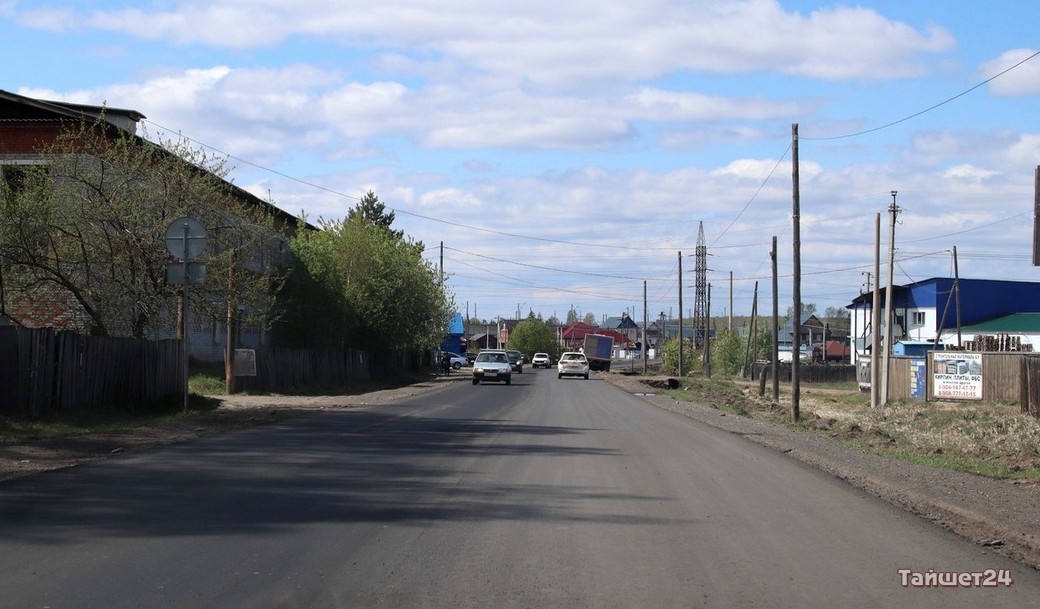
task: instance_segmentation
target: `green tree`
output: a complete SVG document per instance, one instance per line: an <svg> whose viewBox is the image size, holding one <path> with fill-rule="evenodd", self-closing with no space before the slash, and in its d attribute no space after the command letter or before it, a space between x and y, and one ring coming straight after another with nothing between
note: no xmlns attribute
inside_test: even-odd
<svg viewBox="0 0 1040 609"><path fill-rule="evenodd" d="M350 309L347 303L343 278L336 263L334 235L320 230L306 230L300 232L290 243L291 263L285 286L279 297L280 315L274 331L278 344L306 348L335 348L349 346Z"/></svg>
<svg viewBox="0 0 1040 609"><path fill-rule="evenodd" d="M711 344L711 361L713 372L733 375L739 373L745 362L746 343L735 331L721 330Z"/></svg>
<svg viewBox="0 0 1040 609"><path fill-rule="evenodd" d="M681 342L678 337L673 337L665 342L661 347L662 368L668 373L683 376L687 375L692 371L701 369L701 358L697 357L691 339L683 339ZM681 344L683 351L683 370L679 371L679 350Z"/></svg>
<svg viewBox="0 0 1040 609"><path fill-rule="evenodd" d="M812 303L803 303L801 305L801 313L800 320L804 320L809 317L816 314L817 308L816 304ZM789 306L786 311L786 315L789 319L793 317L793 306Z"/></svg>
<svg viewBox="0 0 1040 609"><path fill-rule="evenodd" d="M348 211L347 220L354 220L360 218L384 229L392 236L397 239L402 239L404 235L403 230L397 230L391 229L391 225L395 219L395 212L386 213L384 204L379 201L378 197L373 191L369 190L360 200L356 206Z"/></svg>
<svg viewBox="0 0 1040 609"><path fill-rule="evenodd" d="M560 349L553 329L537 318L530 317L518 323L510 334L509 341L509 347L522 352L529 356L539 352L548 353L554 360L559 357Z"/></svg>
<svg viewBox="0 0 1040 609"><path fill-rule="evenodd" d="M421 249L409 239L397 237L393 232L356 214L352 219L319 222L319 232L300 235L291 246L298 256L289 283L305 288L300 299L318 298L323 302L312 304L312 311L321 319L321 326L303 333L324 344L417 349L422 350L436 346L442 341L454 306L453 299L446 293L435 266L422 258ZM280 331L284 334L299 331L302 326L317 321L304 315L290 318Z"/></svg>

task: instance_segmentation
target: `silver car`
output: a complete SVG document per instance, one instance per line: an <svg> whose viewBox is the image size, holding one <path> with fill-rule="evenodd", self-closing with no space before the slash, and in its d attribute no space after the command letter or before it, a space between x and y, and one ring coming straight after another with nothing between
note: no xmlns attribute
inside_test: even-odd
<svg viewBox="0 0 1040 609"><path fill-rule="evenodd" d="M512 370L509 359L505 351L499 350L486 350L479 353L473 363L472 382L475 386L482 381L490 381L503 382L507 385L511 384L511 378Z"/></svg>

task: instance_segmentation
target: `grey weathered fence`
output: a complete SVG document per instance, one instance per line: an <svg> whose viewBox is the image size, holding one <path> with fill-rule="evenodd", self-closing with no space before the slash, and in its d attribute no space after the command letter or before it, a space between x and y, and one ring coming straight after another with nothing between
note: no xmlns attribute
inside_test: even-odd
<svg viewBox="0 0 1040 609"><path fill-rule="evenodd" d="M373 351L352 348L330 349L315 349L270 347L256 351L256 376L239 376L236 380L236 386L239 391L264 393L269 392L288 392L305 388L341 387L378 378L392 378L421 370L421 357L417 352L406 350L391 350Z"/></svg>
<svg viewBox="0 0 1040 609"><path fill-rule="evenodd" d="M0 326L0 414L36 418L46 414L79 411L90 409L120 409L132 412L139 407L180 394L182 380L179 340L149 341L140 339L93 337L48 328L36 329Z"/></svg>
<svg viewBox="0 0 1040 609"><path fill-rule="evenodd" d="M856 370L855 366L840 364L803 364L799 366L799 381L810 383L835 383L854 382L856 378ZM767 380L772 380L772 365L767 362L756 362L753 366L753 378L760 379L764 368ZM779 373L780 381L789 382L791 378L791 363L781 363Z"/></svg>

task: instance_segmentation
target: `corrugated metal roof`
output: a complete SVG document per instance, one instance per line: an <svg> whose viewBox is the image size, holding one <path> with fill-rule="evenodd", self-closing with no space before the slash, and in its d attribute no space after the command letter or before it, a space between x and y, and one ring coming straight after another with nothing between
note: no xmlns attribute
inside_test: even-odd
<svg viewBox="0 0 1040 609"><path fill-rule="evenodd" d="M961 334L1011 333L1034 334L1040 334L1040 313L1017 313L996 318L983 322L961 328ZM948 328L944 332L956 331L956 328Z"/></svg>

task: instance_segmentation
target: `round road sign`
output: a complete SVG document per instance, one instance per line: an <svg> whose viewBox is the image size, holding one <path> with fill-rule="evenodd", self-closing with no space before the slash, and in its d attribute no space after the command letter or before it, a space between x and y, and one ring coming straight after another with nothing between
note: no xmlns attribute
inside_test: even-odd
<svg viewBox="0 0 1040 609"><path fill-rule="evenodd" d="M182 217L173 221L168 228L165 235L166 247L170 254L181 260L190 260L202 253L207 243L207 236L204 228L199 221L191 217Z"/></svg>

